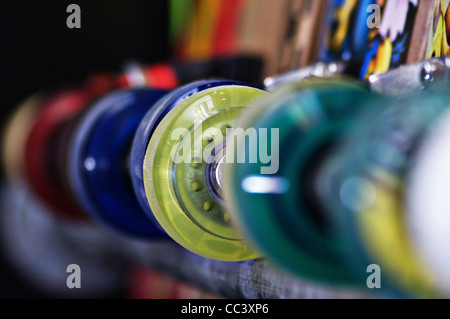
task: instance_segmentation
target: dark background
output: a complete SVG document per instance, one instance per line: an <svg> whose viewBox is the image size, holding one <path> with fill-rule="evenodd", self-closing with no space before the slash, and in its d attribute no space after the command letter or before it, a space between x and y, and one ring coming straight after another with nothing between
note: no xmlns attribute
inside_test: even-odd
<svg viewBox="0 0 450 319"><path fill-rule="evenodd" d="M146 63L168 60L171 52L168 39L168 5L166 0L78 0L74 1L56 0L32 0L28 1L0 1L0 71L1 85L0 124L1 128L14 107L21 101L32 94L42 90L54 89L85 78L93 72L100 70L118 72L125 62L131 59ZM0 253L0 298L20 298L49 297L31 287L17 275ZM81 8L81 29L67 29L66 20L69 15L66 10L70 3L78 4ZM121 297L121 291L111 293L113 297Z"/></svg>
<svg viewBox="0 0 450 319"><path fill-rule="evenodd" d="M24 98L42 89L53 88L84 78L97 70L119 71L126 60L133 59L148 63L168 59L170 52L168 41L168 8L167 1L135 0L73 0L69 1L63 0L0 1L0 69L2 89L1 115L3 120L13 106ZM66 13L67 6L72 3L78 4L81 8L82 29L69 29L66 25L66 20L70 13Z"/></svg>

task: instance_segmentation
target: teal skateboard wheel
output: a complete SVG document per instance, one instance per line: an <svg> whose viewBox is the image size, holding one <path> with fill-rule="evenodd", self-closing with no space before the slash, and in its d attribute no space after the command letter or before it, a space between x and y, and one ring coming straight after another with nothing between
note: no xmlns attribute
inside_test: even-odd
<svg viewBox="0 0 450 319"><path fill-rule="evenodd" d="M338 146L355 124L356 114L371 106L374 96L359 83L342 80L324 80L314 79L282 88L269 97L256 103L240 118L234 127L254 131L257 136L259 158L255 161L242 163L226 163L224 170L224 190L226 202L238 227L255 247L275 263L293 273L303 277L328 284L345 285L362 285L365 281L365 272L358 273L354 272L352 261L355 256L349 257L345 240L327 213L320 196L321 169L330 157L334 149ZM250 150L256 151L253 144L242 138L235 145L235 154L249 154ZM271 162L268 161L267 155L271 155Z"/></svg>

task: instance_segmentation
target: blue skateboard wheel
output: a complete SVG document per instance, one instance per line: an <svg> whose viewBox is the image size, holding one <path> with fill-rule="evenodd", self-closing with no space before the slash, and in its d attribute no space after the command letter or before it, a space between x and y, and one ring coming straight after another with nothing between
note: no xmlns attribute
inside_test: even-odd
<svg viewBox="0 0 450 319"><path fill-rule="evenodd" d="M90 108L81 118L72 138L70 150L69 171L71 185L81 205L92 218L102 224L122 234L141 239L156 239L166 237L146 215L142 210L134 194L129 173L129 159L132 140L137 128L147 112L155 103L168 92L164 90L148 89L135 89L114 92L101 99Z"/></svg>

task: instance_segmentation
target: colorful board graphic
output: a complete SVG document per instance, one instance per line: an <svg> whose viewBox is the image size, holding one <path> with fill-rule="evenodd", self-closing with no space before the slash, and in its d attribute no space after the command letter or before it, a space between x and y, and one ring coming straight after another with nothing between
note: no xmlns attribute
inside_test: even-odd
<svg viewBox="0 0 450 319"><path fill-rule="evenodd" d="M368 6L375 3L375 0L333 0L330 5L328 16L328 24L326 34L328 34L323 55L319 58L325 61L361 61L364 55L369 31L367 24L367 20L369 16L367 9Z"/></svg>
<svg viewBox="0 0 450 319"><path fill-rule="evenodd" d="M311 64L316 60L319 48L321 27L325 18L326 14L327 5L324 5L324 2L309 0L301 0L301 7L298 7L291 17L291 21L288 34L295 31L295 35L290 42L281 58L280 70L283 72L298 68L305 67Z"/></svg>
<svg viewBox="0 0 450 319"><path fill-rule="evenodd" d="M415 22L418 10L418 0L377 0L377 4L381 7L381 19L380 28L372 29L369 33L368 43L360 75L361 79L366 79L369 75L381 73L385 72L392 68L399 67L407 61L409 50Z"/></svg>
<svg viewBox="0 0 450 319"><path fill-rule="evenodd" d="M324 61L347 61L360 66L360 78L365 79L372 74L385 72L392 68L397 67L407 62L409 51L419 4L419 0L334 0L329 11L328 24L328 36L323 53L319 58ZM376 12L369 5L378 5L380 9L380 15L379 24L372 28L368 22L376 22L375 17Z"/></svg>
<svg viewBox="0 0 450 319"><path fill-rule="evenodd" d="M450 0L434 0L433 9L433 16L431 21L426 54L426 58L431 58L436 57L445 56L450 54L450 47L449 43L450 33Z"/></svg>

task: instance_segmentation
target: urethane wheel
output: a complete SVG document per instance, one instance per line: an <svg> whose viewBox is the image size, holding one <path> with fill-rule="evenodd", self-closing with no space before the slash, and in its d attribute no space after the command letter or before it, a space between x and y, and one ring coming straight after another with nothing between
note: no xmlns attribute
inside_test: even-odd
<svg viewBox="0 0 450 319"><path fill-rule="evenodd" d="M2 163L8 183L13 186L16 186L23 183L25 177L24 174L24 154L26 141L33 122L42 103L43 98L41 94L35 94L19 105L8 121L2 134Z"/></svg>
<svg viewBox="0 0 450 319"><path fill-rule="evenodd" d="M363 120L364 125L358 131L342 157L345 164L344 169L334 178L335 196L330 202L343 222L352 230L355 248L364 250L370 263L378 264L385 275L384 284L391 284L407 297L440 297L448 280L448 268L435 261L445 259L447 241L443 240L448 232L450 224L446 207L447 193L446 169L448 165L447 148L448 137L442 133L449 128L443 124L448 117L448 107L450 98L448 94L424 94L412 98L393 101L384 111ZM434 262L434 267L429 267Z"/></svg>
<svg viewBox="0 0 450 319"><path fill-rule="evenodd" d="M143 168L143 177L146 196L152 212L161 226L174 240L187 249L197 254L211 259L227 261L239 261L257 258L259 254L249 247L247 242L234 228L230 221L230 217L224 206L222 195L222 170L226 145L224 134L234 123L244 109L260 98L266 96L267 92L249 86L239 85L224 85L206 89L186 98L174 107L161 121L152 135L145 154Z"/></svg>
<svg viewBox="0 0 450 319"><path fill-rule="evenodd" d="M326 212L320 196L321 181L324 177L321 169L355 124L356 114L372 106L375 98L366 88L355 82L347 82L343 80L317 80L313 79L281 88L269 97L259 101L241 117L235 126L254 135L255 141L239 138L234 148L234 154L255 154L253 161L225 163L224 172L224 188L225 200L240 230L258 250L279 266L299 276L327 284L359 286L365 283L366 277L365 269L359 273L354 271L353 259L359 257L353 255L349 257L345 240Z"/></svg>
<svg viewBox="0 0 450 319"><path fill-rule="evenodd" d="M129 162L132 140L138 126L149 109L161 98L166 94L167 90L147 89L119 90L95 102L80 119L73 135L70 147L69 175L72 188L84 210L97 222L118 233L132 237L147 240L163 238L163 234L145 214L138 203L133 191L129 170Z"/></svg>
<svg viewBox="0 0 450 319"><path fill-rule="evenodd" d="M444 295L447 299L450 295L450 259L447 252L450 239L450 215L448 202L449 198L448 178L450 170L449 163L450 156L448 145L450 114L448 107L442 112L436 112L437 119L428 125L427 133L419 139L424 142L416 149L414 159L405 182L406 188L404 199L405 209L408 212L405 217L412 243L422 263L433 276L435 285ZM446 102L450 100L448 96Z"/></svg>
<svg viewBox="0 0 450 319"><path fill-rule="evenodd" d="M33 192L55 213L60 216L74 220L85 220L85 215L71 195L65 191L62 185L59 173L63 170L62 166L62 162L57 159L61 154L56 152L55 145L63 129L69 122L86 108L87 108L93 97L84 90L80 88L67 89L56 94L52 94L44 100L28 134L25 145L24 158L24 166L27 179Z"/></svg>
<svg viewBox="0 0 450 319"><path fill-rule="evenodd" d="M130 159L130 172L136 196L142 208L146 213L155 223L159 227L160 227L151 210L145 191L143 172L145 155L148 144L157 127L168 112L185 99L197 93L210 88L227 85L239 84L238 82L230 80L203 80L187 84L171 92L158 101L147 113L138 128L134 137Z"/></svg>

